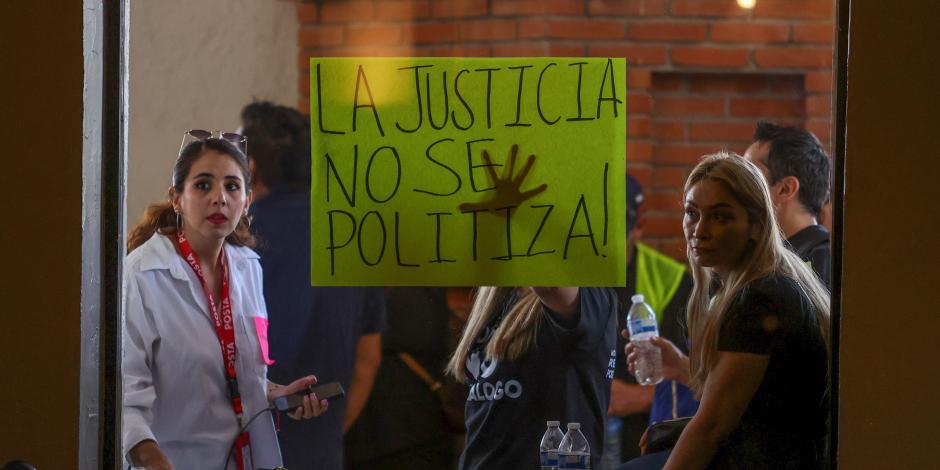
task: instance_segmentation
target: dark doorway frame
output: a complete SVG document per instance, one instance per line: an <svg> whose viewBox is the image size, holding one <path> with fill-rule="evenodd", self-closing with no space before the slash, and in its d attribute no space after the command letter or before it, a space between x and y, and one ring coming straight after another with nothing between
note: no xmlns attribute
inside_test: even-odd
<svg viewBox="0 0 940 470"><path fill-rule="evenodd" d="M842 306L842 297L843 259L845 172L845 163L847 136L846 114L848 89L847 84L850 32L851 0L836 0L836 18L835 45L833 66L834 70L833 137L832 154L833 166L831 194L833 212L832 217L833 230L831 239L832 255L831 344L830 389L831 396L830 419L830 468L834 469L838 468L839 418L839 366Z"/></svg>
<svg viewBox="0 0 940 470"><path fill-rule="evenodd" d="M80 406L78 468L85 470L100 469L109 470L122 468L121 441L121 384L123 277L126 164L127 86L129 0L83 0L83 54L84 58L83 137L83 214L82 239Z"/></svg>

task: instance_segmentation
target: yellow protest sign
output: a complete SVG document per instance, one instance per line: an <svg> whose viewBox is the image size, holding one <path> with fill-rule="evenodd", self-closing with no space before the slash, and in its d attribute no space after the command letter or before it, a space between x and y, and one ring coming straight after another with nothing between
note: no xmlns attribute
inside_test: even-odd
<svg viewBox="0 0 940 470"><path fill-rule="evenodd" d="M314 285L462 285L621 286L625 284L625 60L604 58L310 58L312 165L311 212L311 280Z"/></svg>

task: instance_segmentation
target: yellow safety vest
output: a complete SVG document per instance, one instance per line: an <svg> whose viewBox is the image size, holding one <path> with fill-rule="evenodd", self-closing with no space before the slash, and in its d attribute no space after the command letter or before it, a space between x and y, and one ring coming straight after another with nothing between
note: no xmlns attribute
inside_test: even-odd
<svg viewBox="0 0 940 470"><path fill-rule="evenodd" d="M636 293L643 294L646 302L652 307L657 317L657 323L661 325L663 312L670 302L678 289L686 269L684 265L642 243L636 243L637 257Z"/></svg>

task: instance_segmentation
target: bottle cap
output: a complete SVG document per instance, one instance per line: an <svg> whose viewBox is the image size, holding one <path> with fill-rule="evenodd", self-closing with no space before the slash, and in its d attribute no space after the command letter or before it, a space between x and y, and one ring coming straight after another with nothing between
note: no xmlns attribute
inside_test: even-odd
<svg viewBox="0 0 940 470"><path fill-rule="evenodd" d="M572 422L567 424L567 428L570 430L579 430L580 428L580 423L574 422Z"/></svg>
<svg viewBox="0 0 940 470"><path fill-rule="evenodd" d="M547 421L547 426L552 427L556 427L560 426L560 422L558 421Z"/></svg>
<svg viewBox="0 0 940 470"><path fill-rule="evenodd" d="M639 303L643 303L645 299L643 294L636 294L631 297L631 300L634 304Z"/></svg>

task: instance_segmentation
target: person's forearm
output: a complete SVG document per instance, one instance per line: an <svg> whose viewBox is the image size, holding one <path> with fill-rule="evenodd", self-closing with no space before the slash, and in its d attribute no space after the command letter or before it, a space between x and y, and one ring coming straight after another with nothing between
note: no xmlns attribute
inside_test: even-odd
<svg viewBox="0 0 940 470"><path fill-rule="evenodd" d="M343 427L344 434L358 418L368 399L377 373L381 363L381 333L374 333L361 336L357 341L356 352L356 358L352 373L352 378L347 396L346 411Z"/></svg>
<svg viewBox="0 0 940 470"><path fill-rule="evenodd" d="M686 387L690 387L690 380L691 382L690 373L691 367L689 357L684 355L683 354L680 358L682 365L679 369L678 374L676 381L680 384Z"/></svg>
<svg viewBox="0 0 940 470"><path fill-rule="evenodd" d="M663 470L687 470L704 469L710 464L720 445L721 438L715 429L699 420L698 423L694 417L682 433Z"/></svg>
<svg viewBox="0 0 940 470"><path fill-rule="evenodd" d="M147 439L137 444L129 451L130 463L135 467L148 468L167 459L155 441Z"/></svg>
<svg viewBox="0 0 940 470"><path fill-rule="evenodd" d="M624 416L637 413L649 411L653 401L655 391L655 387L642 386L628 383L620 379L613 379L611 386L611 395L608 413L614 416Z"/></svg>
<svg viewBox="0 0 940 470"><path fill-rule="evenodd" d="M699 409L682 433L665 467L670 470L701 469L708 466L720 447L731 433L740 425L740 421L761 383L770 360L770 356L746 353L721 351L717 363L711 370L705 384Z"/></svg>
<svg viewBox="0 0 940 470"><path fill-rule="evenodd" d="M630 400L624 403L619 410L618 416L625 416L640 413L649 413L652 405L652 393L648 396L640 396L640 399L636 400ZM654 391L655 387L644 387Z"/></svg>
<svg viewBox="0 0 940 470"><path fill-rule="evenodd" d="M346 398L346 410L343 428L344 433L355 423L362 411L368 399L370 393L373 386L377 370L356 370L352 379L349 392Z"/></svg>

